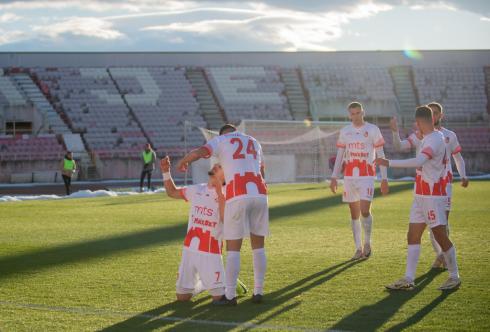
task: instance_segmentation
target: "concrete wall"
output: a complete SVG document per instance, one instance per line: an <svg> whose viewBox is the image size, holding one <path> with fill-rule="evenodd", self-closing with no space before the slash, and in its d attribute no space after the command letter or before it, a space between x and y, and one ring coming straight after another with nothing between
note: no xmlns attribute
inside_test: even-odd
<svg viewBox="0 0 490 332"><path fill-rule="evenodd" d="M388 66L403 65L426 66L481 66L490 65L490 50L443 50L441 51L421 51L422 59L418 60L406 57L402 51L355 51L333 52L297 52L293 53L277 52L206 53L90 53L0 53L0 67L98 67L131 66L225 66L231 65L242 66L265 65L291 67L313 65L340 64L344 65L355 64L359 65Z"/></svg>

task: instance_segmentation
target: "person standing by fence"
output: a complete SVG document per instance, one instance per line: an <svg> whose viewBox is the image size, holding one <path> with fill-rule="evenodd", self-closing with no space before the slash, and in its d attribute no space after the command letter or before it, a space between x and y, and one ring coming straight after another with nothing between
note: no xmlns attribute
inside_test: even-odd
<svg viewBox="0 0 490 332"><path fill-rule="evenodd" d="M66 195L70 195L71 193L71 180L74 173L76 172L77 168L76 162L74 161L72 152L71 151L67 151L61 163L61 172L66 191Z"/></svg>

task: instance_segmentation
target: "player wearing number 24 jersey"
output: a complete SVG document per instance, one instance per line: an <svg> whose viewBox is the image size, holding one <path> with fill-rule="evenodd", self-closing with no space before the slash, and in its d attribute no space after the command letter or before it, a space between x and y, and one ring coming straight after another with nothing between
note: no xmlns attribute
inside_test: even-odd
<svg viewBox="0 0 490 332"><path fill-rule="evenodd" d="M240 252L243 238L250 237L253 254L254 278L254 293L252 299L254 303L262 302L266 265L266 259L264 245L264 239L269 233L269 218L267 192L267 188L264 177L265 169L261 144L254 138L237 131L233 125L227 124L220 129L219 135L209 141L204 146L189 153L179 162L178 168L185 171L189 164L201 158L216 157L223 170L226 183L225 190L226 201L224 215L224 236L227 246L227 259L225 279L225 296L219 301L215 301L216 305L236 305L236 285L240 267Z"/></svg>
<svg viewBox="0 0 490 332"><path fill-rule="evenodd" d="M406 168L419 168L415 182L414 198L411 209L408 236L408 246L407 263L405 277L387 286L389 290L410 289L414 287L415 274L420 254L420 244L421 238L427 224L431 229L437 242L442 249L449 273L449 278L439 289L443 290L452 289L459 287L460 281L455 249L447 234L447 220L445 209L447 194L446 188L448 181L446 174L446 165L448 159L444 137L442 133L434 128L432 109L427 106L421 106L416 109L415 118L418 128L423 137L419 150L415 158L403 160L389 160L381 158L376 159L377 164L391 167Z"/></svg>

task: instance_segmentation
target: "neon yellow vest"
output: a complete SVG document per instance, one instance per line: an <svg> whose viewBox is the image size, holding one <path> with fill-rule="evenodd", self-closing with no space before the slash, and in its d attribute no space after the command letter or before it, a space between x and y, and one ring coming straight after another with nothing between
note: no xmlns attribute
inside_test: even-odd
<svg viewBox="0 0 490 332"><path fill-rule="evenodd" d="M150 150L149 152L144 151L143 154L144 163L147 164L151 162L153 157L153 151Z"/></svg>
<svg viewBox="0 0 490 332"><path fill-rule="evenodd" d="M73 170L75 166L75 162L72 160L66 159L65 157L64 162L64 166L63 166L65 170Z"/></svg>

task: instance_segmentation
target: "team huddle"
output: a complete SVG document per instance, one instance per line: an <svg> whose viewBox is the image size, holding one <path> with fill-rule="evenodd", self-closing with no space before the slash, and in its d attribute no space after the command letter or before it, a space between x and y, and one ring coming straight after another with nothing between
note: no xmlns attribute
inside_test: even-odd
<svg viewBox="0 0 490 332"><path fill-rule="evenodd" d="M178 301L186 301L205 289L212 295L214 305L237 305L237 296L246 292L246 288L238 279L240 268L240 252L243 239L249 237L253 254L254 284L252 302L260 304L263 300L265 275L267 263L264 245L265 238L269 233L269 219L267 190L262 148L257 140L236 130L235 126L227 124L221 128L219 135L210 140L203 146L188 153L176 166L181 171L185 171L191 163L202 158L216 157L218 161L209 172L209 182L180 188L175 186L170 173L170 161L168 157L162 159L160 164L167 194L172 198L183 199L191 203L187 233L184 243L176 287ZM406 290L414 288L415 273L420 254L421 239L427 224L436 256L433 268L446 267L450 278L438 289L445 290L455 289L461 284L454 246L449 238L448 218L451 205L451 184L453 176L450 157L453 157L464 187L468 186L461 150L455 133L441 126L442 106L436 103L418 107L415 113L416 131L405 140L401 141L395 117L391 122L394 148L400 151L416 149L416 157L403 160L386 160L383 148L385 141L378 127L364 121L364 109L360 103L354 102L347 106L351 124L341 129L337 143L338 150L329 187L335 194L337 190L337 179L342 171L344 176L343 201L349 204L355 249L353 260L366 259L372 254L371 237L373 218L371 211L376 173L376 165L380 167L382 195L389 194L387 168L416 168L414 198L411 209L408 233L408 251L405 277L385 287L391 290ZM227 259L225 268L221 256L223 239L226 243Z"/></svg>

